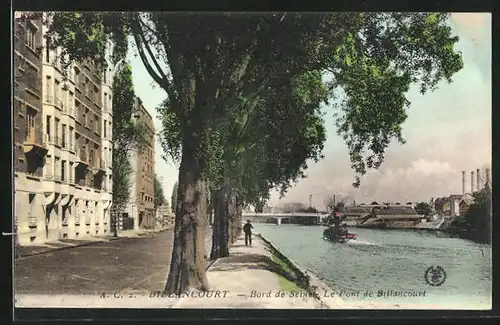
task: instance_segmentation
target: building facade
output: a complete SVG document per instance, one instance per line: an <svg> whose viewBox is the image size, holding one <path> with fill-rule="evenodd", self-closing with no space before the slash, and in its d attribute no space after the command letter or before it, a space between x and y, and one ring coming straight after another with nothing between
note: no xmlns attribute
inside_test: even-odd
<svg viewBox="0 0 500 325"><path fill-rule="evenodd" d="M112 121L112 115L104 111L102 92L112 94L101 69L90 63L72 64L66 68L62 67L60 50L49 50L43 37L45 27L37 22L25 23L31 28L33 23L39 27L34 38L41 50L38 54L37 84L40 89L39 109L32 119L31 114L25 127L35 132L24 132L26 137L31 137L28 143L32 149L25 149L24 157L15 151L17 161L27 158L30 162L24 170L21 165L16 167L16 214L19 225L18 230L20 244L38 243L63 239L74 239L91 236L108 234L110 229L109 210L112 200L112 187L108 186L109 180L112 176L111 157L105 148L110 148L111 139L109 126L106 127L106 139L104 135L104 121L108 122ZM20 24L16 21L19 37L15 39L20 50L25 39ZM17 97L22 98L22 91L19 87ZM23 92L32 93L31 86ZM28 115L33 109L25 108ZM36 151L38 159L27 157L34 157Z"/></svg>
<svg viewBox="0 0 500 325"><path fill-rule="evenodd" d="M144 128L145 143L139 149L132 152L130 157L132 166L130 199L127 208L127 216L134 219L134 229L142 228L151 229L155 227L156 212L154 206L154 177L155 155L155 131L153 119L144 106L140 98L136 98L134 117L136 123L141 124Z"/></svg>
<svg viewBox="0 0 500 325"><path fill-rule="evenodd" d="M163 228L169 225L173 225L175 222L175 217L169 205L168 204L166 205L161 205L157 207L155 225L156 228Z"/></svg>
<svg viewBox="0 0 500 325"><path fill-rule="evenodd" d="M13 110L13 157L15 195L14 218L15 230L18 234L19 243L33 242L38 237L45 236L45 230L42 207L46 200L43 188L43 169L48 151L48 136L43 132L42 113L42 56L40 50L43 45L43 38L42 23L40 19L30 19L23 17L23 13L16 12L13 29L14 34L13 73L14 77Z"/></svg>

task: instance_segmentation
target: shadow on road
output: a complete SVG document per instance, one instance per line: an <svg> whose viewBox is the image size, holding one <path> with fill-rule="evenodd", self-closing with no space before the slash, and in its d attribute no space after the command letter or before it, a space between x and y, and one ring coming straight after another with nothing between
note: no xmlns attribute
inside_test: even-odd
<svg viewBox="0 0 500 325"><path fill-rule="evenodd" d="M258 254L243 254L239 255L236 255L220 259L220 262L213 266L209 269L213 272L232 272L241 270L258 269L262 270L266 270L279 275L283 277L292 282L296 282L297 278L295 274L292 273L287 270L281 265L275 262L267 256L262 255Z"/></svg>

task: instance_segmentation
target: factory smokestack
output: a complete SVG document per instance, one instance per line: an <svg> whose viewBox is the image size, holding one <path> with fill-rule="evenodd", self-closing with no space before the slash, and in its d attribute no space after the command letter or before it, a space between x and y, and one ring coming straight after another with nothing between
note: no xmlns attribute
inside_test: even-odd
<svg viewBox="0 0 500 325"><path fill-rule="evenodd" d="M471 185L470 183L471 189L471 194L474 193L474 171L471 171Z"/></svg>
<svg viewBox="0 0 500 325"><path fill-rule="evenodd" d="M490 169L486 168L488 169L485 169L485 176L486 180L485 181L487 185L488 183L488 187L489 185L491 189Z"/></svg>
<svg viewBox="0 0 500 325"><path fill-rule="evenodd" d="M465 171L462 171L462 194L465 194Z"/></svg>
<svg viewBox="0 0 500 325"><path fill-rule="evenodd" d="M481 187L480 184L480 169L477 169L476 172L477 181L476 184L477 191L479 191Z"/></svg>

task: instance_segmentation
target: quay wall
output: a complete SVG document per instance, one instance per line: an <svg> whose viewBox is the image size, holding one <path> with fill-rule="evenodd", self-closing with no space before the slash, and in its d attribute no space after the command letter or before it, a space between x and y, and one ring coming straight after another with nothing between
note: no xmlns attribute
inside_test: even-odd
<svg viewBox="0 0 500 325"><path fill-rule="evenodd" d="M305 283L305 290L311 294L315 294L316 298L324 309L336 309L342 302L337 299L333 301L334 300L328 299L323 299L318 292L331 292L335 291L322 281L311 271L305 267L301 265L296 261L291 259L279 251L279 250L271 241L267 239L261 234L255 234L259 238L273 249L275 254L278 254L280 259L286 262L288 267L301 277L298 281L303 280Z"/></svg>

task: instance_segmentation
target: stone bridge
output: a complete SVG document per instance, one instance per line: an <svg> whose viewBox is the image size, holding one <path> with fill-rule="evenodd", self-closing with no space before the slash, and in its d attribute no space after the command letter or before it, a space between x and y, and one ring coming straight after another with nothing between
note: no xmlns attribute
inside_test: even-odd
<svg viewBox="0 0 500 325"><path fill-rule="evenodd" d="M313 213L298 212L292 213L262 213L244 212L242 216L244 220L250 220L255 223L274 223L278 225L285 224L308 224L315 225L320 224L322 218L326 218L327 214Z"/></svg>

